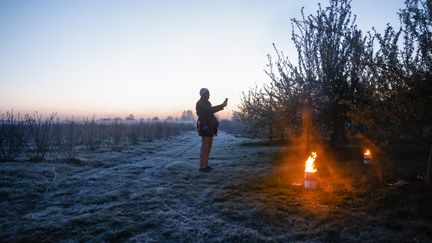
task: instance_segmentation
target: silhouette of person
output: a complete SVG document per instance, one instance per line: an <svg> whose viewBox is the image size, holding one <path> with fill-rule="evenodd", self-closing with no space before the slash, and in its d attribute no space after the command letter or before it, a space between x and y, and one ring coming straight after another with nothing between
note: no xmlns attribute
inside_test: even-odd
<svg viewBox="0 0 432 243"><path fill-rule="evenodd" d="M196 112L198 117L197 126L198 134L202 137L202 141L200 155L200 166L199 171L204 172L208 172L214 169L208 165L208 162L212 146L214 136L217 135L219 122L213 114L224 109L227 105L228 100L227 97L222 104L213 107L209 101L210 93L207 88L202 88L199 93L201 97L200 100L196 104Z"/></svg>

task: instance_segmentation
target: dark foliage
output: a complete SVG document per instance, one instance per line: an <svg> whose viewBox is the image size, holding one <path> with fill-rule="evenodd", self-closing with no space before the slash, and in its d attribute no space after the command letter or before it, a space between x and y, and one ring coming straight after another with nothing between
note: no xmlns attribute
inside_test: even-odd
<svg viewBox="0 0 432 243"><path fill-rule="evenodd" d="M302 19L292 19L292 39L297 50L298 64L292 64L291 59L275 47L276 57L274 61L270 55L267 73L271 81L261 89L257 87L244 94L238 115L256 133L266 134L270 141L276 133L279 139L299 136L304 128L302 124L302 112L312 113L312 128L307 134L318 131L319 136L330 139L333 145L345 144L350 136L359 136L384 159L391 153L391 145L403 141L432 144L432 16L432 2L427 0L406 0L404 9L399 12L401 27L397 28L388 25L383 33L379 33L374 30L365 35L357 27L351 13L350 0L329 0L329 7L323 8L319 5L315 14L306 17L302 9ZM432 169L428 169L426 179L432 185Z"/></svg>

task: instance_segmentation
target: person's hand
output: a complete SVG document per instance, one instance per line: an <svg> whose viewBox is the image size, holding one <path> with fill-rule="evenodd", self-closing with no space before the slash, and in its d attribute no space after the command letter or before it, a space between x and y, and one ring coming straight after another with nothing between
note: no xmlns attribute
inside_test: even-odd
<svg viewBox="0 0 432 243"><path fill-rule="evenodd" d="M228 102L228 98L227 97L223 103L223 106L226 107L228 103L226 102Z"/></svg>

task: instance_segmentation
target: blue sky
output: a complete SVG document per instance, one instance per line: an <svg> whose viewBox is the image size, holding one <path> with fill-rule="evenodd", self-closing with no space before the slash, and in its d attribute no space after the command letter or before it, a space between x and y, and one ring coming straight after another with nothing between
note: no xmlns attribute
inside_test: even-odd
<svg viewBox="0 0 432 243"><path fill-rule="evenodd" d="M304 0L232 1L127 1L84 1L80 0L72 1L22 1L2 0L0 4L0 113L12 109L22 113L36 111L43 113L56 112L61 116L88 116L94 114L99 117L122 116L132 113L137 117L166 116L179 116L183 110L194 109L195 102L199 99L198 91L202 87L209 87L211 94L210 101L215 105L221 103L226 96L230 99L228 109L221 113L221 117L229 117L239 104L241 92L269 81L264 72L267 62L266 54L273 54L272 42L289 55L295 57L295 53L290 40L291 29L290 18L300 17L300 10L303 5L306 13L314 13L320 1L324 7L329 1ZM398 27L397 10L403 6L403 0L352 0L353 13L357 15L358 27L365 31L375 26L380 32L388 22Z"/></svg>

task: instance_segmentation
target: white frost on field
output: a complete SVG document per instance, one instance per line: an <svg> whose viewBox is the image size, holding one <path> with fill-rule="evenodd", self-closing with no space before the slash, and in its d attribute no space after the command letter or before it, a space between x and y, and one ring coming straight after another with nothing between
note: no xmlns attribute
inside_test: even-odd
<svg viewBox="0 0 432 243"><path fill-rule="evenodd" d="M201 138L194 132L187 132L178 136L137 145L127 145L119 152L105 150L94 152L78 151L84 162L77 164L56 160L52 160L41 163L20 162L0 164L0 239L7 241L64 241L159 242L163 241L180 242L233 242L244 241L248 242L277 241L281 242L334 240L347 241L357 240L374 241L393 239L403 239L404 235L382 225L374 215L328 207L324 208L317 206L310 207L299 198L313 195L303 191L302 187L276 183L271 173L279 164L272 159L281 149L277 146L240 146L242 140L222 132L215 138L209 164L216 169L209 173L198 172ZM415 232L415 227L411 227L409 232ZM335 230L343 233L334 235ZM320 217L314 217L313 210Z"/></svg>
<svg viewBox="0 0 432 243"><path fill-rule="evenodd" d="M121 151L87 152L83 149L79 153L85 162L79 165L55 162L31 163L26 162L6 163L2 165L2 170L11 175L1 180L11 183L15 190L6 193L8 198L17 200L1 203L2 208L13 208L6 216L12 223L1 226L4 231L3 236L10 239L13 230L17 232L14 239L39 239L49 227L60 228L59 231L66 230L55 239L95 240L117 234L107 224L120 218L134 223L130 225L120 223L119 227L126 227L125 232L131 232L130 239L145 240L157 240L173 238L197 240L210 237L212 224L225 225L224 221L214 213L210 206L210 198L219 190L223 190L230 182L225 181L234 175L231 182L241 178L239 166L232 161L247 157L239 146L240 139L222 132L214 140L210 163L216 170L210 173L203 173L198 171L201 138L194 132L187 132L178 136L138 145L130 145ZM92 232L92 228L98 228L97 224L106 229L101 232ZM140 224L149 225L140 229ZM31 200L24 199L31 194ZM72 228L68 237L68 228Z"/></svg>

